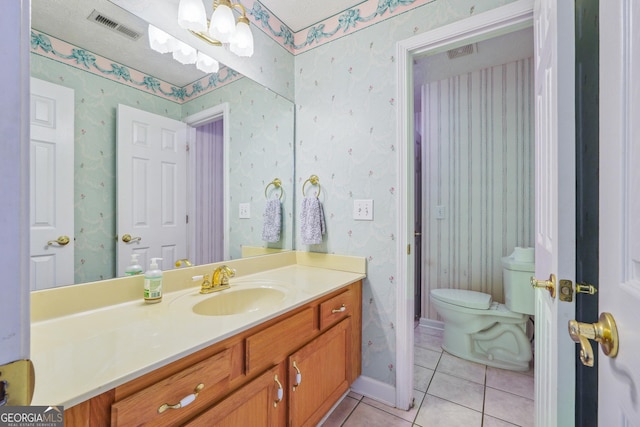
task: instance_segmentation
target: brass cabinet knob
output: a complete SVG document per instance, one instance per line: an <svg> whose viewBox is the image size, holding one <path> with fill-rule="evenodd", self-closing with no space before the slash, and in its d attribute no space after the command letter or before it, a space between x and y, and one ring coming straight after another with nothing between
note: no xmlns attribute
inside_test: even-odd
<svg viewBox="0 0 640 427"><path fill-rule="evenodd" d="M551 274L549 280L538 280L534 277L531 277L531 286L535 288L543 288L550 292L551 298L555 298L556 292L556 278L554 274Z"/></svg>
<svg viewBox="0 0 640 427"><path fill-rule="evenodd" d="M568 323L569 334L574 341L580 343L581 347L580 356L581 362L586 366L592 367L594 363L594 359L593 350L589 340L594 340L598 342L605 355L614 358L617 356L619 344L616 322L610 313L602 312L598 322L590 324L578 322L572 319Z"/></svg>

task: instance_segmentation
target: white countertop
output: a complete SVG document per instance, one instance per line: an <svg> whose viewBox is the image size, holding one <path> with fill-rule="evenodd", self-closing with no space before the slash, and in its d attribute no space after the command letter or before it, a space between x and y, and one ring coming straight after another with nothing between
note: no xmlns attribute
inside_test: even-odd
<svg viewBox="0 0 640 427"><path fill-rule="evenodd" d="M36 381L32 405L61 405L70 407L231 336L365 277L362 273L343 271L295 264L240 277L230 280L231 287L254 286L259 282L286 290L286 298L275 307L243 314L223 316L206 316L193 313L191 307L198 302L215 294L201 295L197 285L186 289L165 293L162 302L155 304L145 304L142 299L33 322L31 328L31 359L35 365Z"/></svg>

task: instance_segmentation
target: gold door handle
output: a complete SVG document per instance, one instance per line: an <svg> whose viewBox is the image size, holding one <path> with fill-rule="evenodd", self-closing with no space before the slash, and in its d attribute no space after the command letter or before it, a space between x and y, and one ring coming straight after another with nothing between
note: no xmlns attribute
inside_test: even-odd
<svg viewBox="0 0 640 427"><path fill-rule="evenodd" d="M550 292L551 298L555 298L556 292L556 278L554 274L551 274L549 280L538 280L534 277L532 277L530 282L532 287L537 288L543 288Z"/></svg>
<svg viewBox="0 0 640 427"><path fill-rule="evenodd" d="M59 246L63 246L67 245L70 241L70 238L67 236L65 235L61 235L63 236L59 236L56 240L51 240L46 243L49 245L58 244Z"/></svg>
<svg viewBox="0 0 640 427"><path fill-rule="evenodd" d="M598 322L590 324L578 322L575 320L569 320L568 325L569 333L573 341L579 342L581 346L580 357L582 364L593 368L594 360L593 350L589 339L597 341L602 349L604 354L612 358L616 358L618 351L619 343L616 323L613 317L610 313L602 312Z"/></svg>
<svg viewBox="0 0 640 427"><path fill-rule="evenodd" d="M129 234L124 234L122 237L122 241L125 243L129 243L137 241L141 241L141 237L133 237Z"/></svg>

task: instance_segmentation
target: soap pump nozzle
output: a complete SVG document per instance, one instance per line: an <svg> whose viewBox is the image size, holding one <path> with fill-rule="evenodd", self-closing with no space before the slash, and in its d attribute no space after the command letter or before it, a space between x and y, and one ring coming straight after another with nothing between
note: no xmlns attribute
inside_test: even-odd
<svg viewBox="0 0 640 427"><path fill-rule="evenodd" d="M157 260L163 260L163 258L159 258L157 257L155 258L151 258L150 269L151 270L156 270L158 269L158 265Z"/></svg>

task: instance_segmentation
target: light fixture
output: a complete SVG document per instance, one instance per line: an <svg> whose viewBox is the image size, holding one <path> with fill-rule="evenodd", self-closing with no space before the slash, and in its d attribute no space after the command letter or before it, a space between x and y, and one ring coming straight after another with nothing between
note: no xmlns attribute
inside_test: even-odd
<svg viewBox="0 0 640 427"><path fill-rule="evenodd" d="M248 57L253 55L253 38L244 6L238 3L232 3L228 0L213 0L213 12L208 23L205 10L202 0L180 0L178 12L178 24L209 44L217 46L228 45L229 50L239 56ZM233 9L239 10L241 15L237 20L234 18Z"/></svg>

